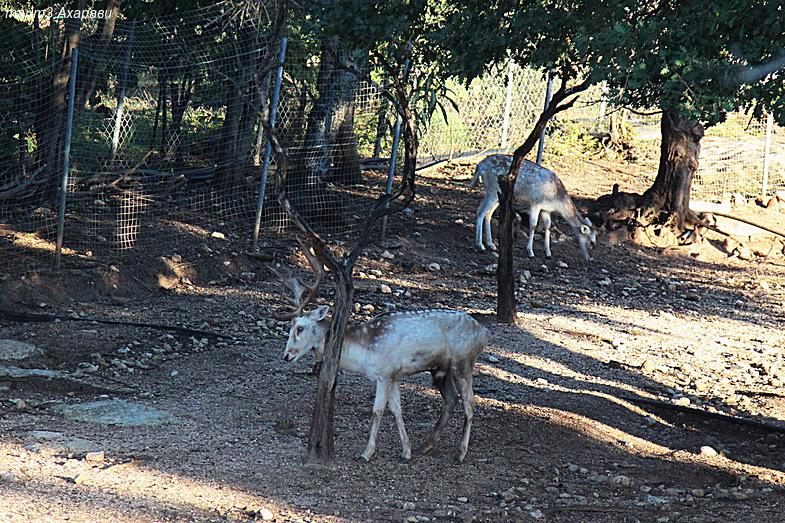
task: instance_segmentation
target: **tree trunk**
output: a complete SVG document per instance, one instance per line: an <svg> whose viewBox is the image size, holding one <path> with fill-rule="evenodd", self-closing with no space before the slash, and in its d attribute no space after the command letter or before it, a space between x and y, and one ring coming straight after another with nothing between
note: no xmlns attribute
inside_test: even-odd
<svg viewBox="0 0 785 523"><path fill-rule="evenodd" d="M323 463L329 463L334 458L334 446L333 425L335 402L335 396L341 351L345 330L350 316L354 290L351 274L352 269L339 266L335 267L329 267L334 275L336 286L333 307L333 313L317 385L316 396L308 443L308 455L310 460Z"/></svg>
<svg viewBox="0 0 785 523"><path fill-rule="evenodd" d="M106 0L104 9L109 12L109 17L100 19L98 34L90 36L90 57L87 61L82 63L82 70L79 84L82 86L76 100L76 106L80 109L84 108L88 99L92 96L99 78L105 75L109 59L104 55L113 37L117 20L120 10L120 0ZM101 57L98 62L93 61L96 57Z"/></svg>
<svg viewBox="0 0 785 523"><path fill-rule="evenodd" d="M519 171L525 157L536 145L550 120L554 115L571 107L578 98L578 94L587 89L589 85L587 80L571 88L566 88L566 80L562 79L559 89L554 93L549 105L544 109L524 143L515 150L509 171L499 178L500 202L499 209L500 213L498 237L499 241L499 260L497 270L497 320L502 323L515 323L517 316L515 293L514 262L514 241L513 226L515 222L514 197L514 189ZM570 101L564 102L569 96L574 96Z"/></svg>
<svg viewBox="0 0 785 523"><path fill-rule="evenodd" d="M358 82L357 77L353 74L340 68L340 64L346 60L347 52L336 38L331 38L322 42L321 60L317 83L319 94L308 116L305 136L303 142L302 160L291 177L293 193L298 192L302 194L299 200L323 193L327 182L339 184L361 183L360 164L356 138L354 134L354 99ZM309 205L302 201L298 208L304 208ZM313 200L312 204L320 203Z"/></svg>
<svg viewBox="0 0 785 523"><path fill-rule="evenodd" d="M220 142L221 149L222 180L230 186L234 185L242 179L242 167L249 160L250 142L253 137L247 128L251 117L248 106L254 95L252 87L252 78L255 71L255 58L252 51L257 39L257 31L250 26L236 27L234 31L235 60L231 70L231 78L227 83L227 95L224 121L222 126Z"/></svg>
<svg viewBox="0 0 785 523"><path fill-rule="evenodd" d="M71 60L73 51L79 45L81 24L81 18L70 18L65 21L65 27L59 60L59 64L50 80L44 82L39 98L46 101L37 106L36 125L37 148L36 153L36 167L44 166L49 178L43 190L43 198L53 197L57 193L63 166L63 140L68 85L70 77ZM84 0L79 0L74 7L80 10L84 8ZM51 43L53 49L55 43Z"/></svg>
<svg viewBox="0 0 785 523"><path fill-rule="evenodd" d="M502 323L515 324L517 316L514 279L514 238L513 234L514 206L514 191L515 177L505 176L500 179L500 214L498 235L499 239L499 256L497 272L497 320Z"/></svg>
<svg viewBox="0 0 785 523"><path fill-rule="evenodd" d="M628 109L621 108L612 112L609 118L608 132L609 134L609 145L614 148L620 150L629 146L631 139L628 123L629 113Z"/></svg>
<svg viewBox="0 0 785 523"><path fill-rule="evenodd" d="M677 111L670 110L663 112L661 123L662 140L658 173L654 183L642 196L642 207L658 212L673 215L675 226L680 230L684 229L685 221L688 217L691 185L694 174L697 169L700 150L700 141L704 134L704 129L701 123L684 117Z"/></svg>

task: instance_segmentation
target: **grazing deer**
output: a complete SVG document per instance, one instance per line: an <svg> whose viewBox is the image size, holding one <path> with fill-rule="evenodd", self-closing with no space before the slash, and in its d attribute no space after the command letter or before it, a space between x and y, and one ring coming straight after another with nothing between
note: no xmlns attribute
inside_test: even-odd
<svg viewBox="0 0 785 523"><path fill-rule="evenodd" d="M489 341L490 335L487 329L472 317L460 310L424 310L384 314L364 323L348 326L344 338L339 365L342 369L363 374L377 384L370 436L366 447L360 456L366 461L370 460L375 452L377 435L385 409L389 407L395 419L402 445L401 459L407 461L411 458L411 447L401 413L400 379L421 372L430 372L435 386L443 398L441 414L430 435L420 449L423 454L431 450L439 440L444 426L461 397L465 416L463 434L457 459L462 463L467 452L473 418L474 400L472 371L477 358ZM295 362L313 349L318 362L322 359L330 323L327 306L321 306L312 311L300 314L293 319L284 355L284 361ZM283 282L297 293L298 286ZM301 302L295 304L300 307L305 305Z"/></svg>
<svg viewBox="0 0 785 523"><path fill-rule="evenodd" d="M541 215L544 229L544 246L546 257L551 258L550 239L551 212L555 212L562 216L573 229L581 251L585 259L592 260L587 247L596 245L596 231L589 219L581 216L561 181L555 173L530 161L524 160L519 171L514 190L514 200L529 205L529 231L527 249L529 257L534 257L533 247L534 231ZM485 158L477 166L469 188L473 188L481 177L486 194L477 211L475 240L477 249L484 252L486 244L491 250L496 250L491 233L491 216L499 204L499 188L498 177L507 173L512 163L512 155L496 154ZM483 232L485 239L483 243Z"/></svg>

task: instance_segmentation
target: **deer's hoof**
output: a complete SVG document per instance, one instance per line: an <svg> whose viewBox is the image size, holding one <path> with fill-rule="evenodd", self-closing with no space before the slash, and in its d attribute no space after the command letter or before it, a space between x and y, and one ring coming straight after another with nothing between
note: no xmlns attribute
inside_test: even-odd
<svg viewBox="0 0 785 523"><path fill-rule="evenodd" d="M403 456L400 456L398 459L399 463L403 464L407 464L411 462L412 460L411 456L407 457Z"/></svg>
<svg viewBox="0 0 785 523"><path fill-rule="evenodd" d="M495 244L491 244L490 243L489 248L491 251L495 251L497 250L497 246L496 248Z"/></svg>
<svg viewBox="0 0 785 523"><path fill-rule="evenodd" d="M422 455L424 455L431 451L434 447L434 443L430 441L426 441L419 449L418 452Z"/></svg>

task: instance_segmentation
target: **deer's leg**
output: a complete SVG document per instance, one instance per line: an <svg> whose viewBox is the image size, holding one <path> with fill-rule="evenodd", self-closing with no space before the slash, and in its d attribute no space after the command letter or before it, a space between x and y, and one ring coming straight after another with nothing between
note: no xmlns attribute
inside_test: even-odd
<svg viewBox="0 0 785 523"><path fill-rule="evenodd" d="M527 245L527 251L529 257L534 257L533 245L534 237L534 232L536 227L538 223L540 211L540 207L532 205L529 212L529 235Z"/></svg>
<svg viewBox="0 0 785 523"><path fill-rule="evenodd" d="M545 252L547 259L552 257L550 246L550 234L551 220L551 216L549 212L542 211L542 219L544 230L544 246Z"/></svg>
<svg viewBox="0 0 785 523"><path fill-rule="evenodd" d="M466 456L472 424L474 406L475 402L472 381L472 368L471 366L459 375L457 379L461 394L465 416L463 434L458 456L457 458L458 462L462 462Z"/></svg>
<svg viewBox="0 0 785 523"><path fill-rule="evenodd" d="M441 394L443 401L440 417L429 437L421 447L420 452L424 454L432 450L439 439L446 423L458 402L458 395L452 377L448 371L445 375L437 372L432 373L434 384Z"/></svg>
<svg viewBox="0 0 785 523"><path fill-rule="evenodd" d="M402 449L401 460L408 461L411 459L411 447L409 438L407 434L402 416L400 392L400 386L397 382L392 385L388 405L395 419L401 441Z"/></svg>
<svg viewBox="0 0 785 523"><path fill-rule="evenodd" d="M488 200L490 196L487 193L477 209L477 218L474 223L474 243L477 247L477 251L485 251L485 246L482 242L482 230L485 223L485 216L488 212Z"/></svg>
<svg viewBox="0 0 785 523"><path fill-rule="evenodd" d="M488 210L485 220L484 229L485 234L486 244L491 250L496 251L497 249L492 239L492 235L491 224L492 216L494 212L499 205L498 197L496 198Z"/></svg>
<svg viewBox="0 0 785 523"><path fill-rule="evenodd" d="M388 400L392 383L388 381L378 380L376 388L376 394L373 408L373 412L371 430L368 442L366 448L361 456L364 460L369 461L372 457L375 451L376 445L376 441L380 425Z"/></svg>

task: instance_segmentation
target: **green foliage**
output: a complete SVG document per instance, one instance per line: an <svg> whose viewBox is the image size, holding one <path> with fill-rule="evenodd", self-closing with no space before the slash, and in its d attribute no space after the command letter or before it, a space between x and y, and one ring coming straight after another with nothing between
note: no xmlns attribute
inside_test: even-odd
<svg viewBox="0 0 785 523"><path fill-rule="evenodd" d="M766 0L697 0L689 2L661 2L574 0L516 0L466 0L449 4L445 9L446 28L440 32L442 45L454 51L445 57L452 71L466 78L476 77L490 64L499 64L510 56L520 63L551 71L568 78L588 77L594 80L606 80L611 101L621 105L674 109L710 125L722 122L728 113L740 108L753 108L756 115L770 109L785 123L785 84L776 71L785 65L785 14L782 2Z"/></svg>
<svg viewBox="0 0 785 523"><path fill-rule="evenodd" d="M594 156L604 152L605 150L599 138L596 133L592 133L593 124L568 120L557 119L552 122L548 129L546 142L548 155L552 154L560 156L572 156L579 154Z"/></svg>

